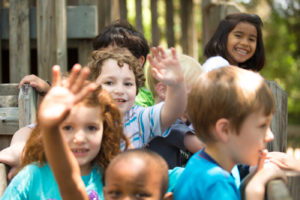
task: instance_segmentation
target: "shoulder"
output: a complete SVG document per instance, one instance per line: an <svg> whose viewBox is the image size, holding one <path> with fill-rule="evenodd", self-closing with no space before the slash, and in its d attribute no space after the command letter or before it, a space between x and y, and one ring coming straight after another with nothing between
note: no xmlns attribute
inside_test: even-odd
<svg viewBox="0 0 300 200"><path fill-rule="evenodd" d="M208 72L214 69L215 69L226 66L230 65L228 61L224 58L220 56L214 56L209 58L204 62L204 64L202 66L204 72Z"/></svg>

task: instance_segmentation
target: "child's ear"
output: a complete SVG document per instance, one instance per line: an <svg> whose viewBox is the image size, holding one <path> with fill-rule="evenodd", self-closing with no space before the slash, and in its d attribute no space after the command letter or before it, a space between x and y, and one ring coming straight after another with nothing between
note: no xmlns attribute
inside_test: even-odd
<svg viewBox="0 0 300 200"><path fill-rule="evenodd" d="M173 193L172 192L168 192L164 195L163 200L173 200Z"/></svg>
<svg viewBox="0 0 300 200"><path fill-rule="evenodd" d="M164 101L166 97L166 86L161 82L159 82L157 83L155 88L158 95L160 101Z"/></svg>
<svg viewBox="0 0 300 200"><path fill-rule="evenodd" d="M230 127L230 121L228 119L223 118L219 119L216 123L215 129L216 131L216 138L217 136L219 141L220 140L224 142L227 142L229 137L230 131L231 130Z"/></svg>

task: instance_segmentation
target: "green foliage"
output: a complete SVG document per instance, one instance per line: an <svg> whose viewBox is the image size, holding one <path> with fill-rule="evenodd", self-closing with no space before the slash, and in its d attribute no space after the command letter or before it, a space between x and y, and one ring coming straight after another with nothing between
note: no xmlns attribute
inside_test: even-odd
<svg viewBox="0 0 300 200"><path fill-rule="evenodd" d="M266 79L273 80L279 83L288 94L288 101L289 123L300 123L300 87L299 83L300 73L300 57L296 52L298 51L297 40L297 36L289 27L288 19L284 17L277 12L273 11L268 21L265 21L264 32L264 39L266 54L266 65L262 71L262 73Z"/></svg>

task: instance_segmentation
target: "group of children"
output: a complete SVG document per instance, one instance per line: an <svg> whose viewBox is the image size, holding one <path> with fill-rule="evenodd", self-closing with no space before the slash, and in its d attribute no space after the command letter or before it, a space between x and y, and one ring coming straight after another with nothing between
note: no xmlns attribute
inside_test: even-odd
<svg viewBox="0 0 300 200"><path fill-rule="evenodd" d="M270 124L275 107L271 91L257 72L263 67L265 58L261 30L262 22L258 16L242 13L227 16L220 24L216 32L205 48L205 54L209 60L202 66L196 61L188 56L178 54L173 47L170 51L154 47L151 55L146 56L149 50L143 36L122 25L113 25L106 29L96 38L95 49L86 68L75 65L67 78L61 77L59 65L52 68L53 78L51 87L36 76L26 76L20 84L29 83L41 92L48 91L39 107L37 122L14 136L23 143L16 143L18 148L11 147L0 153L0 161L5 161L5 155L14 164L21 156L21 164L16 175L11 181L1 199L174 199L242 199L234 170L238 164L257 166L245 189L245 199L263 199L265 183L276 177L285 179L284 173L280 169L282 162L266 152L266 144L273 139ZM145 79L143 66L147 57L149 64L146 75L147 83L156 103L148 107L134 105L138 93L148 94L143 88ZM177 160L182 151L194 153L184 168L173 168L184 164ZM263 162L267 157L273 164ZM24 149L22 155L20 149Z"/></svg>

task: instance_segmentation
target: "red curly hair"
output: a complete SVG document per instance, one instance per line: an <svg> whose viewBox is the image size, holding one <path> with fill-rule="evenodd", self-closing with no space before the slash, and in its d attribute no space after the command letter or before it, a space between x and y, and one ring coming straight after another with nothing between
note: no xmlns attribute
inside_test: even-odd
<svg viewBox="0 0 300 200"><path fill-rule="evenodd" d="M120 113L118 108L111 98L108 92L107 92L99 87L93 92L89 96L82 100L82 104L89 107L98 107L100 108L103 121L103 134L100 151L94 159L93 162L101 167L103 173L104 173L109 163L120 151L120 144L123 140L125 143L125 150L128 146L128 140L123 132L122 121L122 117ZM23 150L20 169L18 171L30 163L35 162L41 165L45 164L47 162L43 145L42 139L42 135L40 130L39 123L37 125L33 130Z"/></svg>

